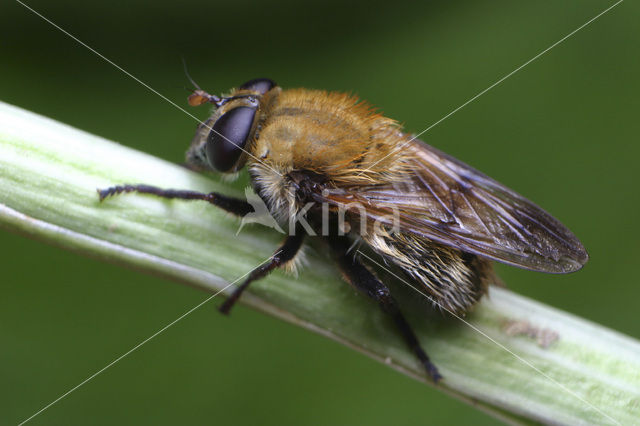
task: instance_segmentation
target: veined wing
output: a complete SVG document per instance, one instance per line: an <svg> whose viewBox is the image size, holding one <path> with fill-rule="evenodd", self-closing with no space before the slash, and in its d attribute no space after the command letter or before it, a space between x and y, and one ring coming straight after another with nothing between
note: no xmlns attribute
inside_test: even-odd
<svg viewBox="0 0 640 426"><path fill-rule="evenodd" d="M501 184L458 160L418 140L413 140L404 149L412 151L408 156L413 171L406 182L353 188L337 188L326 190L324 200L333 205L348 209L352 221L365 216L369 223L377 221L387 226L397 225L400 232L409 232L460 250L526 269L555 273L566 273L580 269L588 259L588 254L578 239L561 223L535 204Z"/></svg>

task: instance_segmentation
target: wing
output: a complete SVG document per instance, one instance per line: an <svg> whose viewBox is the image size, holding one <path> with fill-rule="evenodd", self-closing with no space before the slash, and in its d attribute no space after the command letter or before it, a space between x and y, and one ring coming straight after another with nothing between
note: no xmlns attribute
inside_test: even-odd
<svg viewBox="0 0 640 426"><path fill-rule="evenodd" d="M405 148L412 172L406 182L353 188L335 188L324 191L324 201L348 211L350 221L366 219L369 225L376 222L386 226L399 226L399 231L418 235L450 247L508 264L531 270L555 273L566 273L580 269L588 259L588 254L578 239L561 223L539 207L513 191L458 160L418 140L413 140Z"/></svg>

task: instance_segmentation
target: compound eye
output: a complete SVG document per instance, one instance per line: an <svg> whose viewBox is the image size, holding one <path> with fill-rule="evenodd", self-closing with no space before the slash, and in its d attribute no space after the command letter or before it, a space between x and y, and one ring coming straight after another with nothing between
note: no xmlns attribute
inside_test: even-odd
<svg viewBox="0 0 640 426"><path fill-rule="evenodd" d="M207 138L206 147L206 154L210 165L219 172L227 172L233 169L243 151L250 134L256 112L255 108L244 106L240 106L229 111L217 119L212 128Z"/></svg>
<svg viewBox="0 0 640 426"><path fill-rule="evenodd" d="M277 85L276 83L270 79L264 78L257 78L259 79L254 79L247 82L240 86L239 90L248 90L256 92L263 94L267 92Z"/></svg>

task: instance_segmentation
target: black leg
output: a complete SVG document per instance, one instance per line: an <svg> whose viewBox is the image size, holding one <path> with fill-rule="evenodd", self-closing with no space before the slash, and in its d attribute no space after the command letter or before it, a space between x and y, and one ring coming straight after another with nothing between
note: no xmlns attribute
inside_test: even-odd
<svg viewBox="0 0 640 426"><path fill-rule="evenodd" d="M402 314L395 300L386 286L379 280L375 276L368 268L355 258L353 254L347 253L352 242L345 237L328 237L327 239L339 265L346 278L355 288L364 293L369 297L378 302L379 306L392 317L398 329L409 346L421 362L432 380L437 383L441 376L435 366L430 362L429 358L421 346L416 336L411 327Z"/></svg>
<svg viewBox="0 0 640 426"><path fill-rule="evenodd" d="M164 198L172 199L191 200L201 200L206 201L229 212L242 217L250 213L254 212L254 208L248 202L213 192L208 194L185 190L163 189L147 185L137 184L139 185L130 185L126 184L103 189L97 189L101 201L108 197L123 193L136 192L144 194L148 194Z"/></svg>
<svg viewBox="0 0 640 426"><path fill-rule="evenodd" d="M225 301L219 308L220 312L228 315L230 310L250 283L266 276L269 272L293 259L301 247L304 237L302 231L295 234L297 235L288 236L284 242L268 262L260 266L252 271L247 278Z"/></svg>

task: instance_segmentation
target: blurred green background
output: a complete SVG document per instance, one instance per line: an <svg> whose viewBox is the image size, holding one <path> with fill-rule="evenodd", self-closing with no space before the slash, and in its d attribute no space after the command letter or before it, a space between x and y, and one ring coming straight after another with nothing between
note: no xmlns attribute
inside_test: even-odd
<svg viewBox="0 0 640 426"><path fill-rule="evenodd" d="M180 58L184 57L195 80L205 89L217 94L254 77L271 77L284 87L306 87L355 92L418 133L614 3L588 0L525 2L520 1L342 2L157 1L97 2L29 0L28 4L175 102L186 106L187 84ZM640 44L638 3L626 1L425 134L423 140L467 162L527 196L559 218L582 239L592 258L582 272L566 276L550 276L498 265L498 271L512 290L639 338L637 264L640 257L638 219L638 165ZM240 307L229 320L222 317L210 306L200 309L33 420L33 424L339 424L496 424L494 419L326 339ZM0 423L13 424L23 420L205 298L202 292L85 258L7 233L0 233ZM18 4L9 0L0 7L0 99L174 162L181 162L197 123ZM206 108L190 111L205 118Z"/></svg>

